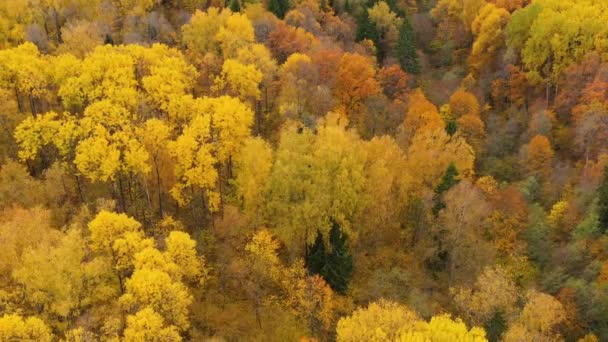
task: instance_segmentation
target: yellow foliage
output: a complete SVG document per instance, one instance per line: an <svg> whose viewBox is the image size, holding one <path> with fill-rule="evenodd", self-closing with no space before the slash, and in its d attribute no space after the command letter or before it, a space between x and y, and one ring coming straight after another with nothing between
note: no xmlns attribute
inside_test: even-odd
<svg viewBox="0 0 608 342"><path fill-rule="evenodd" d="M0 318L0 341L28 341L49 342L53 341L53 336L50 329L45 324L43 321L35 317L29 317L25 319L17 315L5 315Z"/></svg>
<svg viewBox="0 0 608 342"><path fill-rule="evenodd" d="M178 332L178 329L174 326L165 326L163 317L150 308L144 308L133 315L127 316L127 326L124 332L124 341L131 342L147 341L154 342L173 342L182 341L182 339Z"/></svg>

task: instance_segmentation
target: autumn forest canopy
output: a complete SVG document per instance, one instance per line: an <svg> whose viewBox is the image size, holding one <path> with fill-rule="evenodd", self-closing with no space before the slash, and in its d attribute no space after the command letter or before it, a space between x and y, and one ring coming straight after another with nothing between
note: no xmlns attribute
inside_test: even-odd
<svg viewBox="0 0 608 342"><path fill-rule="evenodd" d="M505 342L608 341L608 0L0 0L0 341L159 341L370 341Z"/></svg>

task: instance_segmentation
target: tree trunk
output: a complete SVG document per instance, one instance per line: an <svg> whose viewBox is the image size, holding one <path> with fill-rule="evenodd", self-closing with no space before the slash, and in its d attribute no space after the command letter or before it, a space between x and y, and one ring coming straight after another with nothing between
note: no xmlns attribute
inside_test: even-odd
<svg viewBox="0 0 608 342"><path fill-rule="evenodd" d="M157 186L157 190L159 205L159 214L161 221L163 218L163 208L162 199L161 186L161 182L158 164L156 156L153 161L154 163L156 176Z"/></svg>

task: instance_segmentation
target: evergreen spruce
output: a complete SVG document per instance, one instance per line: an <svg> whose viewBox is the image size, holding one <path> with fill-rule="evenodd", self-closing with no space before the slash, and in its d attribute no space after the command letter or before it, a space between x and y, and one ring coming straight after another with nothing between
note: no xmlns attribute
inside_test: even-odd
<svg viewBox="0 0 608 342"><path fill-rule="evenodd" d="M369 15L365 8L358 17L357 21L357 25L356 40L361 41L365 39L369 39L373 42L376 49L376 56L378 63L381 63L384 58L385 54L382 44L382 33L379 32L374 22L370 20Z"/></svg>
<svg viewBox="0 0 608 342"><path fill-rule="evenodd" d="M331 250L328 255L327 262L322 272L323 276L334 290L339 293L345 293L348 287L352 274L353 267L352 262L352 257L348 250L348 238L346 234L341 231L340 226L334 222L332 228L329 233L329 241L331 246Z"/></svg>
<svg viewBox="0 0 608 342"><path fill-rule="evenodd" d="M320 274L324 266L327 261L327 256L325 247L325 243L323 240L323 236L321 232L317 230L317 235L314 243L307 255L306 264L307 267L310 272L316 274Z"/></svg>
<svg viewBox="0 0 608 342"><path fill-rule="evenodd" d="M240 12L241 8L239 0L231 0L229 6L230 10L234 13L236 13Z"/></svg>
<svg viewBox="0 0 608 342"><path fill-rule="evenodd" d="M314 274L317 274L323 277L333 290L339 293L345 293L351 278L353 269L352 258L348 250L348 237L345 233L341 232L340 226L334 222L329 233L329 251L326 250L322 233L318 232L314 243L307 257L306 264L309 271Z"/></svg>
<svg viewBox="0 0 608 342"><path fill-rule="evenodd" d="M446 129L446 133L447 133L451 136L456 133L457 129L457 122L454 120L449 120L446 124L445 131Z"/></svg>
<svg viewBox="0 0 608 342"><path fill-rule="evenodd" d="M608 165L604 169L602 179L597 191L598 193L598 219L599 229L601 233L606 233L608 230Z"/></svg>
<svg viewBox="0 0 608 342"><path fill-rule="evenodd" d="M399 39L395 50L397 58L403 70L411 74L420 74L420 67L416 51L415 34L411 25L405 17L399 31Z"/></svg>
<svg viewBox="0 0 608 342"><path fill-rule="evenodd" d="M496 311L492 317L484 326L487 336L488 341L492 342L496 342L500 341L503 334L507 327L507 323L504 317L504 314L500 311Z"/></svg>
<svg viewBox="0 0 608 342"><path fill-rule="evenodd" d="M283 19L289 8L289 0L270 0L268 3L268 10L274 14L277 18L282 19Z"/></svg>
<svg viewBox="0 0 608 342"><path fill-rule="evenodd" d="M451 187L455 185L459 182L458 177L458 172L456 166L452 161L448 167L445 172L440 183L437 187L435 191L434 201L434 205L432 209L434 215L437 216L440 211L445 208L445 204L443 201L443 194L448 191Z"/></svg>
<svg viewBox="0 0 608 342"><path fill-rule="evenodd" d="M110 36L112 35L106 34L104 38L104 45L114 45L114 42L112 37Z"/></svg>

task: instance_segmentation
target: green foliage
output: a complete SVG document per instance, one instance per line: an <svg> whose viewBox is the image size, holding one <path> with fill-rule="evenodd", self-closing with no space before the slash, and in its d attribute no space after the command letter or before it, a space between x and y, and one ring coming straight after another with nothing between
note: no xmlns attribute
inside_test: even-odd
<svg viewBox="0 0 608 342"><path fill-rule="evenodd" d="M603 172L602 180L597 190L598 198L598 219L599 229L601 233L606 233L608 230L608 167L606 167Z"/></svg>
<svg viewBox="0 0 608 342"><path fill-rule="evenodd" d="M420 73L420 66L416 50L416 44L415 33L408 19L404 19L402 25L399 30L399 39L395 50L396 56L403 70L411 74L415 75Z"/></svg>
<svg viewBox="0 0 608 342"><path fill-rule="evenodd" d="M277 18L282 19L283 19L285 15L288 11L290 7L290 5L289 0L270 0L268 3L268 10L277 16Z"/></svg>
<svg viewBox="0 0 608 342"><path fill-rule="evenodd" d="M345 233L341 231L340 227L335 221L329 233L329 242L328 251L326 250L324 240L321 232L318 232L314 244L310 250L307 259L307 267L311 273L318 274L322 276L332 288L339 293L344 294L348 288L349 283L353 272L352 257L349 251L348 242L348 237Z"/></svg>
<svg viewBox="0 0 608 342"><path fill-rule="evenodd" d="M507 327L507 322L504 316L504 313L498 310L484 326L487 335L488 341L492 342L496 342L500 341L502 335L505 331Z"/></svg>
<svg viewBox="0 0 608 342"><path fill-rule="evenodd" d="M444 173L440 182L435 190L435 195L433 199L434 203L432 210L434 215L437 216L442 209L446 206L443 200L443 194L449 190L454 185L458 184L459 180L459 176L458 171L454 163L452 161Z"/></svg>
<svg viewBox="0 0 608 342"><path fill-rule="evenodd" d="M232 12L237 13L241 11L241 6L239 0L230 0L229 7Z"/></svg>
<svg viewBox="0 0 608 342"><path fill-rule="evenodd" d="M357 22L356 41L361 41L367 39L373 42L376 50L376 58L379 63L384 59L385 53L381 44L382 39L381 34L373 21L369 17L367 9L363 9L357 17Z"/></svg>

